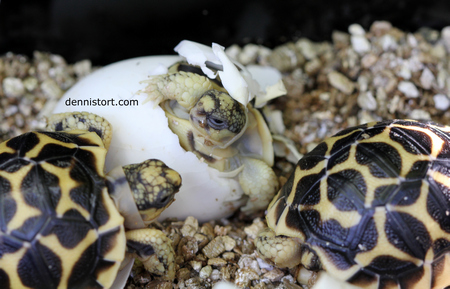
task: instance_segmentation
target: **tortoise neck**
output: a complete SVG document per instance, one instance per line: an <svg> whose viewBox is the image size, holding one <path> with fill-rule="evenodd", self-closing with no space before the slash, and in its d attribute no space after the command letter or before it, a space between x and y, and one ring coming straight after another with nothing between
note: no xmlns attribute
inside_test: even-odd
<svg viewBox="0 0 450 289"><path fill-rule="evenodd" d="M130 188L126 177L122 167L119 166L115 168L108 173L106 177L107 181L107 186L111 197L114 201L117 208L119 212L124 218L124 224L127 229L133 229L144 228L145 225L140 215Z"/></svg>

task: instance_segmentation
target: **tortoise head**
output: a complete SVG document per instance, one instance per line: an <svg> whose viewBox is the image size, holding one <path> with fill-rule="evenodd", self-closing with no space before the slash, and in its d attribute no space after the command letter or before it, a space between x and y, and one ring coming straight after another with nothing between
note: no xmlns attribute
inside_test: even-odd
<svg viewBox="0 0 450 289"><path fill-rule="evenodd" d="M141 163L128 165L122 167L127 181L134 199L137 208L141 217L146 225L156 219L174 200L174 196L178 191L181 185L181 176L175 171L166 166L162 161L154 159L150 159Z"/></svg>
<svg viewBox="0 0 450 289"><path fill-rule="evenodd" d="M193 127L209 141L214 145L224 148L233 142L245 129L247 122L247 112L245 107L234 99L227 93L213 89L204 93L199 99L195 105L190 111L190 121Z"/></svg>

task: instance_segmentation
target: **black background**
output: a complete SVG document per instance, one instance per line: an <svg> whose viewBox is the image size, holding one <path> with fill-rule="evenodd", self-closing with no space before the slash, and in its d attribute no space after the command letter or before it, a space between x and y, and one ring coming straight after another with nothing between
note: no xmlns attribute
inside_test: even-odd
<svg viewBox="0 0 450 289"><path fill-rule="evenodd" d="M450 0L410 1L405 0L339 1L309 0L298 1L290 0L267 1L219 0L47 0L0 0L0 56L9 51L30 56L34 50L46 51L62 55L70 63L84 59L91 59L94 65L103 65L123 59L146 55L173 54L173 47L183 39L188 39L207 44L216 42L226 47L232 44L258 43L272 48L287 41L305 37L315 41L331 40L332 30L347 31L348 26L353 23L359 23L367 30L375 20L386 20L402 30L414 32L421 27L428 27L440 30L444 27L450 25Z"/></svg>

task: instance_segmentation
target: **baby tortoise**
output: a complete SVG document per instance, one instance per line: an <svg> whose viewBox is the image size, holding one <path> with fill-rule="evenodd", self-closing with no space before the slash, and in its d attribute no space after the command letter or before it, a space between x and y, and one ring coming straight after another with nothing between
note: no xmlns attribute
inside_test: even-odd
<svg viewBox="0 0 450 289"><path fill-rule="evenodd" d="M428 122L405 120L393 120L370 123L344 130L323 142L299 160L294 172L269 205L266 219L270 229L261 232L255 242L259 254L281 267L293 267L300 263L309 270L324 270L336 278L364 288L443 289L450 285L450 127Z"/></svg>
<svg viewBox="0 0 450 289"><path fill-rule="evenodd" d="M112 134L112 128L108 121L97 115L84 112L56 114L49 118L46 131L30 132L0 143L0 288L110 288L125 256L136 257L142 261L146 269L164 279L172 280L175 274L174 253L170 241L161 231L144 227L173 202L174 196L181 184L180 176L160 161L152 159L114 169L106 176L103 171L105 158Z"/></svg>
<svg viewBox="0 0 450 289"><path fill-rule="evenodd" d="M165 112L170 129L178 136L181 146L186 150L194 153L211 167L223 172L228 172L231 177L238 175L240 185L248 198L247 204L240 209L245 212L250 213L266 208L278 188L278 180L272 169L274 158L271 134L261 113L249 104L246 107L231 97L222 85L219 77L212 79L208 78L199 67L191 65L185 62L180 62L169 67L168 74L153 76L144 82L148 84L143 92L148 94L148 100L152 100L161 106Z"/></svg>

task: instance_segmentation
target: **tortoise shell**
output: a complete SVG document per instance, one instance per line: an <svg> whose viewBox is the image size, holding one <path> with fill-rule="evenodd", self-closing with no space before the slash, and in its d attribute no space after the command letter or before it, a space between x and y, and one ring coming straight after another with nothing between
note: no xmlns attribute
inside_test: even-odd
<svg viewBox="0 0 450 289"><path fill-rule="evenodd" d="M323 268L335 277L365 288L433 288L439 284L450 285L450 127L438 125L434 123L403 120L395 120L365 124L344 130L321 143L298 162L295 171L270 204L267 217L268 225L279 235L296 237L307 247L317 254Z"/></svg>
<svg viewBox="0 0 450 289"><path fill-rule="evenodd" d="M114 280L121 262L124 258L126 242L123 221L107 191L103 169L106 151L100 138L93 132L30 132L0 143L0 288L109 288Z"/></svg>

